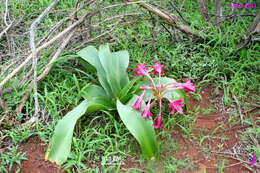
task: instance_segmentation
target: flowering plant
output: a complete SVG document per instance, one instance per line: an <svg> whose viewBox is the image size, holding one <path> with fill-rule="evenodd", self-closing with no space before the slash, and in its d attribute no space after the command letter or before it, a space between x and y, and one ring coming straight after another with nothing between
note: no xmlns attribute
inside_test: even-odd
<svg viewBox="0 0 260 173"><path fill-rule="evenodd" d="M158 144L157 142L154 128L162 128L162 104L166 98L170 101L169 106L171 109L171 115L175 112L183 113L182 109L186 100L184 90L189 91L195 91L194 85L189 81L185 83L178 83L174 80L170 78L162 77L164 74L164 66L157 62L153 67L149 69L143 64L139 64L135 71L137 72L136 76L144 76L148 78L148 82L141 82L142 77L138 77L130 81L126 70L129 63L129 56L127 51L111 52L108 45L100 45L99 50L92 46L87 47L78 52L78 54L83 63L86 68L95 69L94 71L97 77L99 85L90 84L83 88L81 92L84 99L81 103L63 117L58 123L55 128L54 133L47 150L45 158L60 165L66 161L70 151L74 127L81 116L97 111L104 111L104 113L108 113L108 111L117 111L124 124L130 132L137 140L143 152L145 158L151 159L157 157L158 157ZM152 118L154 115L151 110L156 101L159 103L160 111L154 124ZM152 69L154 76L158 75L158 78L152 78L149 73ZM136 96L140 92L139 84L144 84L140 87L142 92L140 96Z"/></svg>

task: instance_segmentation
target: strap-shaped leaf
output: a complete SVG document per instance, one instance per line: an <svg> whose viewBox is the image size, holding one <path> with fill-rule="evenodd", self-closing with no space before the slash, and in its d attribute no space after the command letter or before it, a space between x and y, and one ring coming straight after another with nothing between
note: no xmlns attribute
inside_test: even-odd
<svg viewBox="0 0 260 173"><path fill-rule="evenodd" d="M136 90L139 90L139 86L138 83L142 78L143 77L139 76L128 82L120 92L119 96L119 100L123 103L125 103L134 96L132 95L135 94Z"/></svg>
<svg viewBox="0 0 260 173"><path fill-rule="evenodd" d="M89 63L96 68L97 72L97 75L100 83L107 93L107 94L112 96L112 91L106 77L106 73L100 61L98 50L93 46L89 46L76 53L83 59Z"/></svg>
<svg viewBox="0 0 260 173"><path fill-rule="evenodd" d="M54 134L48 147L48 149L45 158L60 165L66 161L71 149L71 144L73 133L74 128L78 119L87 112L89 113L100 110L108 109L110 105L107 105L107 101L102 100L102 98L94 98L90 101L85 100L81 103L71 111L64 116L58 123L55 129Z"/></svg>
<svg viewBox="0 0 260 173"><path fill-rule="evenodd" d="M109 95L115 98L115 97L119 96L119 94L121 90L129 81L128 75L126 71L127 68L129 64L129 55L127 51L121 51L112 53L110 50L108 45L101 45L98 50L94 47L93 46L89 46L78 52L79 57L80 56L89 63L95 67L97 71L97 75L100 83L107 93Z"/></svg>
<svg viewBox="0 0 260 173"><path fill-rule="evenodd" d="M117 51L119 52L112 53L113 57L113 59L115 59L117 66L116 68L118 72L120 83L121 88L123 88L129 81L128 75L126 71L128 67L129 63L129 53L126 51Z"/></svg>
<svg viewBox="0 0 260 173"><path fill-rule="evenodd" d="M100 97L104 99L108 99L106 100L110 99L110 96L108 96L104 89L102 87L95 85L88 85L88 86L84 88L81 92L82 97L83 97L88 100L93 98L94 97Z"/></svg>
<svg viewBox="0 0 260 173"><path fill-rule="evenodd" d="M100 61L106 73L107 80L110 85L111 88L114 96L119 96L119 94L121 90L128 82L129 81L128 76L126 72L126 69L128 65L129 61L129 56L127 51L122 51L114 53L111 53L108 45L101 45L99 48L99 55Z"/></svg>
<svg viewBox="0 0 260 173"><path fill-rule="evenodd" d="M155 132L152 126L152 121L150 120L146 120L141 116L139 111L132 109L130 105L131 105L134 100L130 100L131 104L129 105L123 105L118 99L117 102L117 109L121 119L127 128L130 132L136 139L140 145L143 152L145 158L151 159L153 158L157 158L158 154L158 144L156 140Z"/></svg>

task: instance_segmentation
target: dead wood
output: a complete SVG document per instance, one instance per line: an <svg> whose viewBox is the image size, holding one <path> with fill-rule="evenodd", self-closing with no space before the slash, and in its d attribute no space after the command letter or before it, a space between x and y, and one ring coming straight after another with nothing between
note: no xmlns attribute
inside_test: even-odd
<svg viewBox="0 0 260 173"><path fill-rule="evenodd" d="M215 0L215 8L216 10L215 15L216 13L215 21L215 25L217 25L221 23L222 12L221 5L221 0Z"/></svg>
<svg viewBox="0 0 260 173"><path fill-rule="evenodd" d="M157 15L165 20L166 20L167 23L175 27L181 31L182 32L186 34L190 35L194 37L203 38L203 37L199 35L199 32L193 30L187 26L181 23L181 21L175 16L166 10L161 8L160 9L156 7L155 6L148 3L140 3L140 6L145 9L154 14ZM137 1L135 0L129 0L127 1L133 2Z"/></svg>
<svg viewBox="0 0 260 173"><path fill-rule="evenodd" d="M207 22L209 18L208 12L207 5L205 1L206 0L198 0L198 1L200 8L201 13L205 21Z"/></svg>
<svg viewBox="0 0 260 173"><path fill-rule="evenodd" d="M32 61L33 79L32 83L33 85L34 95L35 111L35 115L37 115L39 111L38 93L37 90L37 63L38 61L36 48L35 41L35 36L36 28L38 25L43 19L50 11L59 1L60 0L55 0L41 13L31 25L30 28L30 46L32 54Z"/></svg>
<svg viewBox="0 0 260 173"><path fill-rule="evenodd" d="M137 1L133 2L130 2L115 4L99 9L88 13L86 13L82 16L77 21L70 25L65 29L61 32L56 35L50 40L47 42L46 42L37 48L36 47L36 52L38 52L43 49L49 46L58 40L69 32L83 22L86 18L91 17L95 15L100 11L106 10L107 9L116 7L121 6L127 5L136 4L144 2L145 1ZM30 54L23 62L6 77L3 80L0 84L0 90L2 89L5 84L9 81L19 72L25 67L32 58L32 54Z"/></svg>
<svg viewBox="0 0 260 173"><path fill-rule="evenodd" d="M72 31L66 38L62 43L60 47L57 50L53 56L50 61L46 66L43 72L36 78L37 82L41 80L48 75L48 74L56 59L57 59L71 39L74 33L74 31ZM34 86L33 80L29 86L27 91L23 97L22 98L20 102L20 103L16 109L16 113L19 114L20 114L24 106L30 95L31 91Z"/></svg>
<svg viewBox="0 0 260 173"><path fill-rule="evenodd" d="M251 24L247 30L244 37L240 43L235 49L237 51L245 47L251 43L254 43L260 41L260 38L253 38L254 33L255 34L259 34L260 32L260 10L259 10L256 16Z"/></svg>

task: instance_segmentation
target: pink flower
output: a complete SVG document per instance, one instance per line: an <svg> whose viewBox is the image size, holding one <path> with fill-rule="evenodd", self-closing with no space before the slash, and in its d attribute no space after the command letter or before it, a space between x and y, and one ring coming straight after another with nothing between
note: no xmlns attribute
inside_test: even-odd
<svg viewBox="0 0 260 173"><path fill-rule="evenodd" d="M140 89L145 90L153 89L153 87L151 86L141 86Z"/></svg>
<svg viewBox="0 0 260 173"><path fill-rule="evenodd" d="M134 104L133 106L132 104L132 107L133 109L140 110L142 103L143 98L145 93L143 92L137 99Z"/></svg>
<svg viewBox="0 0 260 173"><path fill-rule="evenodd" d="M147 69L148 69L145 64L138 64L137 66L139 67L133 70L137 72L135 75L136 76L148 76L148 74Z"/></svg>
<svg viewBox="0 0 260 173"><path fill-rule="evenodd" d="M157 75L159 72L159 74L163 74L163 69L166 67L157 62L156 61L154 66L151 67L154 69L154 73L152 74Z"/></svg>
<svg viewBox="0 0 260 173"><path fill-rule="evenodd" d="M188 82L182 83L183 90L184 89L186 91L191 92L195 92L196 91L195 86L191 81L191 80L186 81Z"/></svg>
<svg viewBox="0 0 260 173"><path fill-rule="evenodd" d="M162 123L162 118L161 114L159 114L154 124L153 125L154 128L163 128Z"/></svg>
<svg viewBox="0 0 260 173"><path fill-rule="evenodd" d="M250 164L253 165L257 163L257 158L255 154L251 156L251 159Z"/></svg>
<svg viewBox="0 0 260 173"><path fill-rule="evenodd" d="M171 87L175 87L177 89L184 89L186 91L191 92L195 92L196 91L195 86L191 81L190 79L189 81L188 81L184 83L173 83L172 82Z"/></svg>
<svg viewBox="0 0 260 173"><path fill-rule="evenodd" d="M145 118L149 117L147 116L152 117L153 115L150 111L150 106L151 108L150 102L150 100L146 106L145 110L142 112L142 116Z"/></svg>
<svg viewBox="0 0 260 173"><path fill-rule="evenodd" d="M182 106L183 108L184 106L183 102L185 102L181 99L177 100L174 100L170 102L171 103L167 105L172 109L170 113L171 114L175 113L176 111L181 114L183 114Z"/></svg>

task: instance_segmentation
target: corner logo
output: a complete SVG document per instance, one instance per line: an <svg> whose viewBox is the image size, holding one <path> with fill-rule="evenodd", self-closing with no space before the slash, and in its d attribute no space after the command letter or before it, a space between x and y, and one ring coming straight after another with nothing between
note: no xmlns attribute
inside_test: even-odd
<svg viewBox="0 0 260 173"><path fill-rule="evenodd" d="M230 8L257 8L256 3L244 3L246 4L240 3L230 3Z"/></svg>

